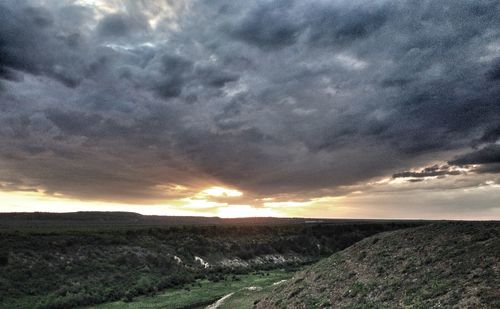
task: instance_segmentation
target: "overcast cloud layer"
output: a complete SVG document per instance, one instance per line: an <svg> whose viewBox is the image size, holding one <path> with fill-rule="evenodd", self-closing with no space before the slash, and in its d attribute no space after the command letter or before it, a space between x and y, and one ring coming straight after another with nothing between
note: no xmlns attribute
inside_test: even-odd
<svg viewBox="0 0 500 309"><path fill-rule="evenodd" d="M432 186L445 190L499 183L500 163L500 2L495 0L447 1L221 1L35 1L5 0L0 3L0 185L2 190L36 190L83 199L129 202L155 202L189 196L208 183L233 187L256 199L273 197L291 200L340 195L369 187L372 181L386 177L407 182L403 190L420 190L429 177L440 178Z"/></svg>

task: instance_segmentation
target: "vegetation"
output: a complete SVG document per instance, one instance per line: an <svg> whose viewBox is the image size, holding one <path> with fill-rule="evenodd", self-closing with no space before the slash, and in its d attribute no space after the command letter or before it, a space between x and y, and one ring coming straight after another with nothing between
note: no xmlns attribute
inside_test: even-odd
<svg viewBox="0 0 500 309"><path fill-rule="evenodd" d="M278 269L271 271L260 271L242 275L229 276L224 280L213 283L205 279L196 281L191 284L187 285L182 289L170 289L151 297L139 297L132 302L120 301L101 305L94 307L101 309L142 308L191 308L204 307L217 301L217 300L230 293L235 292L230 298L221 305L220 309L225 308L245 308L240 306L231 306L231 304L238 303L248 304L247 308L251 308L253 301L263 294L258 293L265 288L269 289L273 284L290 278L293 274L293 270Z"/></svg>
<svg viewBox="0 0 500 309"><path fill-rule="evenodd" d="M21 215L22 223L17 225L0 221L10 227L0 232L0 308L68 308L117 301L133 301L137 296L154 295L168 289L185 287L191 284L209 281L222 283L232 279L232 275L245 274L255 271L298 266L314 262L375 233L422 224L417 222L360 222L332 221L310 224L298 221L273 224L237 224L233 222L215 225L203 224L201 218L196 224L184 225L158 225L158 222L168 222L157 218L149 225L134 216L141 224L126 224L130 218L125 214L119 215L126 218L116 229L109 223L120 221L109 214L104 215L105 220L87 220L88 214L84 214L86 225L75 224L72 229L71 220L78 222L75 218L64 217L64 225L48 224L37 220L31 227Z"/></svg>
<svg viewBox="0 0 500 309"><path fill-rule="evenodd" d="M500 308L499 288L500 284L500 222L454 222L429 225L416 228L379 234L365 239L346 249L318 262L299 273L288 283L278 287L257 303L257 308L392 308L400 307L415 308Z"/></svg>

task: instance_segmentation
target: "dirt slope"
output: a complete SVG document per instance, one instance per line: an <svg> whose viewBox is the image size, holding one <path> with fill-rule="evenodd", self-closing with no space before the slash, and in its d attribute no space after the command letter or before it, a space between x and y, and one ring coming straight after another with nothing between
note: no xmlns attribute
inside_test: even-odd
<svg viewBox="0 0 500 309"><path fill-rule="evenodd" d="M421 227L384 233L367 238L299 273L289 282L276 288L269 296L256 304L255 308L500 308L500 222L455 222L429 225Z"/></svg>

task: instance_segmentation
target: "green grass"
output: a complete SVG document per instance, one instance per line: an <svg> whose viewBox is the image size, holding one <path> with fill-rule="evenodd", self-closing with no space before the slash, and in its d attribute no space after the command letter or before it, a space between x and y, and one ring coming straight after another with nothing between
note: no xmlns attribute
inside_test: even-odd
<svg viewBox="0 0 500 309"><path fill-rule="evenodd" d="M193 284L188 285L182 289L169 289L155 296L147 297L139 297L130 302L119 301L91 307L92 308L106 309L129 308L182 308L187 307L192 308L203 307L212 303L224 296L235 291L235 294L227 300L221 308L251 308L253 302L272 288L272 284L281 280L292 278L293 273L281 269L264 272L259 272L242 275L238 275L233 278L231 277L224 281L216 282L211 282L207 280L200 280ZM251 286L263 289L256 292L244 289Z"/></svg>

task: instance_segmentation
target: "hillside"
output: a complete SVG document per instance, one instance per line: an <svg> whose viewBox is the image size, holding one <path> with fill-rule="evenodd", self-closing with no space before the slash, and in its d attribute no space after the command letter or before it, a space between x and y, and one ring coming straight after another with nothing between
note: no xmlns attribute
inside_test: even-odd
<svg viewBox="0 0 500 309"><path fill-rule="evenodd" d="M35 214L31 216L24 214L3 216L3 223L10 227L0 231L0 308L64 308L108 302L123 299L129 302L140 295L152 295L166 289L179 288L205 279L213 282L224 281L233 275L278 268L290 268L314 262L373 234L400 228L416 226L417 222L333 222L314 224L296 221L292 224L273 218L264 219L258 224L249 224L241 221L217 219L223 223L209 224L201 218L180 218L179 222L187 219L197 223L180 225L164 223L174 221L173 217L143 217L139 215L122 213L114 214L80 213L65 215ZM282 223L269 225L269 221ZM255 217L246 221L258 221ZM129 223L138 220L141 224Z"/></svg>
<svg viewBox="0 0 500 309"><path fill-rule="evenodd" d="M297 274L288 282L275 288L269 296L256 303L255 308L453 308L500 308L500 222L455 222L428 225L415 228L383 233L365 239L348 248L325 259Z"/></svg>

